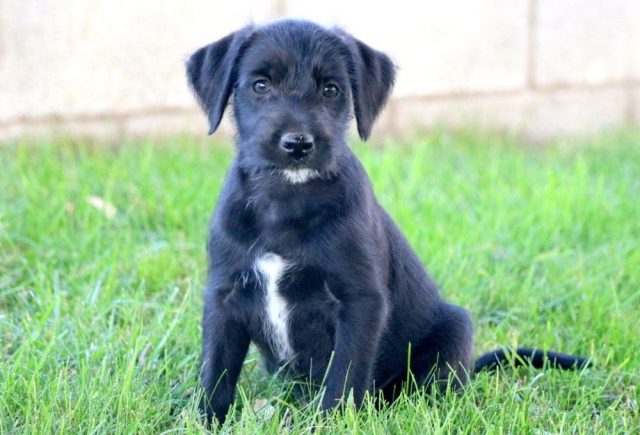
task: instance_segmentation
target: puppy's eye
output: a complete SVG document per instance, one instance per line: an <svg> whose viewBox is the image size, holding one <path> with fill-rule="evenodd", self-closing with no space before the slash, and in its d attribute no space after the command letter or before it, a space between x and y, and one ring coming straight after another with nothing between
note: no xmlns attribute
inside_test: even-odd
<svg viewBox="0 0 640 435"><path fill-rule="evenodd" d="M324 86L322 93L323 96L329 98L333 98L337 96L338 96L339 92L340 92L338 86L332 83L329 83Z"/></svg>
<svg viewBox="0 0 640 435"><path fill-rule="evenodd" d="M254 91L255 92L259 94L265 94L269 92L270 90L270 86L269 82L265 79L261 79L259 80L258 80L253 83L252 87Z"/></svg>

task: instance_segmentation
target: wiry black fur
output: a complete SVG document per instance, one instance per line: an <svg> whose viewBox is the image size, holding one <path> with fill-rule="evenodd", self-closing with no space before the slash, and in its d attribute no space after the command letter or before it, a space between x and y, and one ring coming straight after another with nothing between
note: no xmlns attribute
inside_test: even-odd
<svg viewBox="0 0 640 435"><path fill-rule="evenodd" d="M188 79L209 120L211 133L215 131L231 95L238 133L237 156L228 173L211 225L208 249L210 259L203 322L202 381L205 391L204 410L222 422L233 400L236 382L250 342L257 343L270 371L286 365L286 372L320 384L326 375L323 409L331 409L350 391L358 405L367 391L379 390L391 401L410 371L420 383L446 382L452 374L458 384L465 384L472 369L473 327L466 310L444 302L420 261L385 210L376 201L367 174L346 143L346 134L353 109L361 138L366 139L394 84L394 65L388 57L339 30L329 30L304 21L283 21L260 27L249 26L195 52L187 63ZM289 336L296 356L290 361L278 361L263 328L264 291L253 269L256 258L267 252L277 253L293 265L279 281L280 292L290 305ZM304 158L295 158L282 147L285 134L294 132L314 147ZM316 177L298 185L286 180L283 170L307 168L318 172ZM490 367L508 359L502 350L481 358L476 368ZM554 354L561 367L583 366L584 359ZM260 94L255 88L257 80L266 80L270 91ZM330 97L324 94L327 84L337 85L338 94ZM541 351L529 351L535 363L541 360Z"/></svg>
<svg viewBox="0 0 640 435"><path fill-rule="evenodd" d="M592 365L588 359L580 356L573 355L569 355L553 351L546 351L538 349L522 348L518 348L514 350L506 349L499 349L485 354L478 358L474 365L474 372L479 372L483 370L492 371L510 362L513 367L525 365L540 369L547 365L553 368L557 368L566 370L581 369Z"/></svg>

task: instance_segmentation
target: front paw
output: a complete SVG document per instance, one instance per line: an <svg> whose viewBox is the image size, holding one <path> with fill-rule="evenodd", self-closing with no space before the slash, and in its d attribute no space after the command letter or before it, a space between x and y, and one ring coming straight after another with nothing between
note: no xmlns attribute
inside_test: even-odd
<svg viewBox="0 0 640 435"><path fill-rule="evenodd" d="M327 392L323 395L321 406L324 415L326 414L334 409L341 409L349 403L353 403L352 396L351 394L345 398L341 393L337 393L331 394Z"/></svg>
<svg viewBox="0 0 640 435"><path fill-rule="evenodd" d="M209 429L215 427L218 423L220 427L225 423L226 419L230 406L230 404L218 404L217 406L209 400L203 397L200 402L199 407L201 415L204 416L205 422L205 426Z"/></svg>

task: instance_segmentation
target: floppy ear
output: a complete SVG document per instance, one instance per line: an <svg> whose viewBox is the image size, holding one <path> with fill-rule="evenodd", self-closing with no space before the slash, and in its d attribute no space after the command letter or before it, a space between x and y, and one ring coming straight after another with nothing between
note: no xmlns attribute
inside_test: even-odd
<svg viewBox="0 0 640 435"><path fill-rule="evenodd" d="M251 29L250 27L246 27L198 50L190 56L186 64L186 71L189 84L194 92L198 102L208 117L209 127L209 134L213 134L218 127L236 82L237 76L237 66L241 51L245 48Z"/></svg>
<svg viewBox="0 0 640 435"><path fill-rule="evenodd" d="M369 137L374 121L388 99L395 80L395 66L387 55L372 48L360 41L347 34L342 33L349 47L352 61L350 75L353 102L359 136L364 140Z"/></svg>

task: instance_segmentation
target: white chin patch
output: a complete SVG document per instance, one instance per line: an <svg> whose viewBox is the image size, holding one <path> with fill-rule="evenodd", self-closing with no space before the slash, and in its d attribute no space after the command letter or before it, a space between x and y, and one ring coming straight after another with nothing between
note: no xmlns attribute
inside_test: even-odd
<svg viewBox="0 0 640 435"><path fill-rule="evenodd" d="M283 169L282 173L285 179L289 182L293 184L300 184L305 183L310 180L320 177L320 173L316 170L311 169L307 168L303 168L299 169Z"/></svg>

